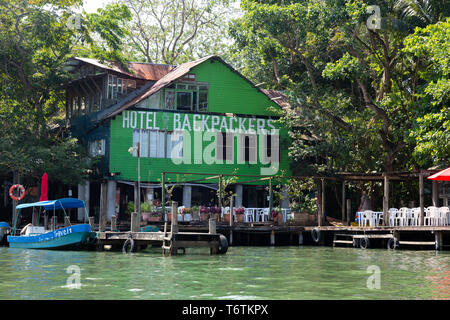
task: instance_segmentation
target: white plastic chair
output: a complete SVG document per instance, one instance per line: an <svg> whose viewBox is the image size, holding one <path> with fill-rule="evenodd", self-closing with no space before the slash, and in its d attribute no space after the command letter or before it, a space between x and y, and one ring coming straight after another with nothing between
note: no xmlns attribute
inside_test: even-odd
<svg viewBox="0 0 450 320"><path fill-rule="evenodd" d="M411 211L409 208L403 207L401 208L400 208L396 218L396 223L398 222L397 226L408 226L409 218L410 220Z"/></svg>
<svg viewBox="0 0 450 320"><path fill-rule="evenodd" d="M389 214L389 226L394 226L397 224L395 224L399 210L396 208L391 208L388 210Z"/></svg>
<svg viewBox="0 0 450 320"><path fill-rule="evenodd" d="M376 216L372 210L366 210L362 212L362 226L365 227L366 227L368 223L370 227L375 226L376 220Z"/></svg>
<svg viewBox="0 0 450 320"><path fill-rule="evenodd" d="M265 220L266 214L265 210L267 209L256 208L255 214L256 218L256 221L260 221L262 222L267 221ZM267 210L268 212L268 209Z"/></svg>
<svg viewBox="0 0 450 320"><path fill-rule="evenodd" d="M383 224L382 223L381 221L384 220L384 216L383 212L374 212L375 224L376 228L377 227Z"/></svg>
<svg viewBox="0 0 450 320"><path fill-rule="evenodd" d="M415 208L411 209L411 226L419 226L420 224L420 216L421 218L420 208Z"/></svg>
<svg viewBox="0 0 450 320"><path fill-rule="evenodd" d="M254 222L255 220L254 213L254 209L252 208L245 208L244 211L244 221L247 222Z"/></svg>
<svg viewBox="0 0 450 320"><path fill-rule="evenodd" d="M437 207L431 206L425 209L424 225L433 226L437 226L439 215L438 217L439 212Z"/></svg>
<svg viewBox="0 0 450 320"><path fill-rule="evenodd" d="M448 225L448 217L450 210L448 207L440 207L439 210L439 225L445 226Z"/></svg>
<svg viewBox="0 0 450 320"><path fill-rule="evenodd" d="M263 212L264 221L268 221L269 219L269 213L270 215L269 211L269 208L265 208L264 207Z"/></svg>

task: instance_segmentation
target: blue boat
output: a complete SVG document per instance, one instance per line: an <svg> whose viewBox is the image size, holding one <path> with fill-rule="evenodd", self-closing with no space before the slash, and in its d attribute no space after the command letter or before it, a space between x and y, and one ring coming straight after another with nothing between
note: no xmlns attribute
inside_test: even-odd
<svg viewBox="0 0 450 320"><path fill-rule="evenodd" d="M81 224L73 225L69 222L66 226L59 228L56 227L56 220L57 222L56 212L60 210L64 213L65 221L69 220L65 209L74 208L85 208L85 203L81 200L73 198L63 198L58 200L42 201L33 203L21 204L16 207L18 211L16 217L11 233L7 238L10 248L45 249L59 249L82 248L91 242L95 237L95 233L91 232L90 225L85 223ZM20 230L16 227L22 210L26 208L38 208L39 215L34 223L35 225L29 224ZM40 215L53 212L51 227L46 226L44 221L44 226L39 225ZM85 221L88 219L85 209Z"/></svg>
<svg viewBox="0 0 450 320"><path fill-rule="evenodd" d="M0 245L6 244L6 238L5 236L9 233L10 227L8 223L6 222L0 222Z"/></svg>

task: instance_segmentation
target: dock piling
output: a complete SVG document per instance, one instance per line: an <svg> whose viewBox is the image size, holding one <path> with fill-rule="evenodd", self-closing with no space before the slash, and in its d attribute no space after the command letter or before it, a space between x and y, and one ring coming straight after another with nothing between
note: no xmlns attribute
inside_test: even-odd
<svg viewBox="0 0 450 320"><path fill-rule="evenodd" d="M116 216L112 216L111 219L111 231L113 231L117 230L117 218Z"/></svg>
<svg viewBox="0 0 450 320"><path fill-rule="evenodd" d="M138 213L136 212L132 212L131 217L131 232L138 232L140 231L139 228L140 227L138 221Z"/></svg>
<svg viewBox="0 0 450 320"><path fill-rule="evenodd" d="M209 219L209 234L216 234L216 220L214 219Z"/></svg>

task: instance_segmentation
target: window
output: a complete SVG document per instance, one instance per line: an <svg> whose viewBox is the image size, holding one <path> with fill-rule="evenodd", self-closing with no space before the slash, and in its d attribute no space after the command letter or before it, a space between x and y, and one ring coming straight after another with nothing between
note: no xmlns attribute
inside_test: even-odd
<svg viewBox="0 0 450 320"><path fill-rule="evenodd" d="M166 136L166 158L170 158L174 159L177 158L179 159L183 157L183 133L181 132L175 131L177 132L168 132Z"/></svg>
<svg viewBox="0 0 450 320"><path fill-rule="evenodd" d="M207 111L208 107L208 85L204 84L188 84L178 83L170 86L164 90L165 94L164 104L163 108L172 110L191 111Z"/></svg>
<svg viewBox="0 0 450 320"><path fill-rule="evenodd" d="M240 160L244 162L255 163L256 163L257 154L257 150L256 135L254 134L241 134L240 137Z"/></svg>
<svg viewBox="0 0 450 320"><path fill-rule="evenodd" d="M140 145L140 157L161 158L182 158L182 134L172 132L155 130L139 129L135 129L133 132L133 146L136 146L139 141ZM137 157L137 152L133 151L133 157Z"/></svg>
<svg viewBox="0 0 450 320"><path fill-rule="evenodd" d="M171 110L175 109L175 92L172 90L166 90L165 95L165 108Z"/></svg>
<svg viewBox="0 0 450 320"><path fill-rule="evenodd" d="M127 80L119 78L118 77L114 75L108 74L107 87L107 93L106 95L107 99L117 99L118 95L119 94L123 94L127 92L127 88L132 87L130 88L136 87L136 83L135 80Z"/></svg>
<svg viewBox="0 0 450 320"><path fill-rule="evenodd" d="M105 155L105 140L103 139L99 140L91 141L89 143L89 153L92 157L101 156Z"/></svg>
<svg viewBox="0 0 450 320"><path fill-rule="evenodd" d="M208 107L208 91L204 90L201 90L199 93L198 110L199 111L207 111Z"/></svg>
<svg viewBox="0 0 450 320"><path fill-rule="evenodd" d="M216 159L219 160L233 160L234 158L234 135L231 133L221 132L217 132L216 141Z"/></svg>
<svg viewBox="0 0 450 320"><path fill-rule="evenodd" d="M281 154L279 146L279 135L275 134L268 134L264 136L262 136L264 140L264 162L270 161L271 160L275 160L275 162L278 162L280 158L280 154Z"/></svg>
<svg viewBox="0 0 450 320"><path fill-rule="evenodd" d="M183 110L188 111L192 110L192 103L193 105L192 98L192 92L177 92L177 110Z"/></svg>

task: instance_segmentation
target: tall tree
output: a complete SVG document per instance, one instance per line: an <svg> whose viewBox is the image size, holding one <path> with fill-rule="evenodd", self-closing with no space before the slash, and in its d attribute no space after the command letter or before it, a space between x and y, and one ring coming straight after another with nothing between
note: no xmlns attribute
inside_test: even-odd
<svg viewBox="0 0 450 320"><path fill-rule="evenodd" d="M244 61L251 67L243 70L253 76L263 75L262 81L273 88L285 90L290 98L293 109L284 114L283 121L292 127L293 144L291 148L291 155L302 164L296 167L310 172L347 170L360 171L382 170L387 171L404 170L417 164L412 161L410 156L414 148L408 137L418 110L421 106L416 95L419 84L418 70L411 69L413 65L406 63L403 50L405 37L412 33L418 21L406 16L396 9L394 1L331 1L312 0L299 2L295 1L274 0L265 2L248 0L243 0L241 6L246 14L232 23L231 31L240 50L249 53ZM370 20L374 10L369 8L369 4L379 5L380 11L376 18L381 20L374 27Z"/></svg>
<svg viewBox="0 0 450 320"><path fill-rule="evenodd" d="M4 174L11 171L16 171L25 176L38 180L45 170L50 178L71 184L76 183L82 179L89 165L89 160L83 150L64 128L65 95L62 84L70 78L64 71L63 65L67 58L80 50L83 46L100 48L97 53L103 53L108 50L119 50L118 35L112 30L117 30L109 7L97 14L85 15L80 24L74 23L72 7L82 5L82 0L67 0L63 1L49 0L9 0L0 2L0 173ZM108 46L102 49L94 37L94 32L98 33L100 38ZM108 24L102 24L106 18L113 20Z"/></svg>
<svg viewBox="0 0 450 320"><path fill-rule="evenodd" d="M212 53L219 54L226 40L226 20L233 10L228 6L234 2L230 0L171 0L167 1L155 0L144 1L136 0L118 0L117 3L126 4L134 16L128 28L131 47L136 49L146 62L173 64L185 62Z"/></svg>

